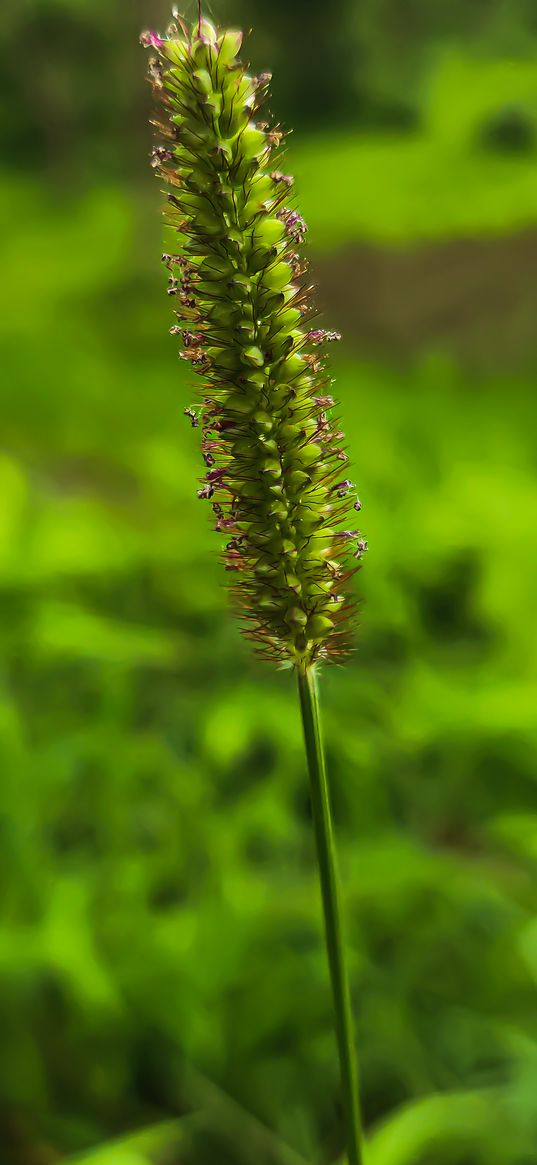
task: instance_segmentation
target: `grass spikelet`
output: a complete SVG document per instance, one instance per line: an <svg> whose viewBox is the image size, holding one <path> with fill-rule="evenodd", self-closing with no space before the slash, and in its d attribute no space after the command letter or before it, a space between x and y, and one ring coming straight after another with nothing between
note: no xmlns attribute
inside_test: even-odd
<svg viewBox="0 0 537 1165"><path fill-rule="evenodd" d="M157 138L151 162L167 188L166 222L177 234L176 252L162 257L169 271L168 294L175 302L177 322L170 330L181 339L180 357L189 362L202 381L200 408L184 410L200 431L205 474L197 494L212 506L216 530L225 537L224 561L231 578L233 596L247 634L261 655L305 670L316 661L336 657L346 648L353 605L347 584L368 546L354 525L361 504L349 479L344 437L333 417L334 404L322 352L339 334L311 326L311 289L305 280L307 265L300 254L307 228L292 199L293 180L280 169L282 131L261 116L271 75L251 76L239 57L243 34L233 30L221 32L201 18L189 27L176 17L165 37L144 32L141 42L155 51L148 69L159 112L154 122Z"/></svg>

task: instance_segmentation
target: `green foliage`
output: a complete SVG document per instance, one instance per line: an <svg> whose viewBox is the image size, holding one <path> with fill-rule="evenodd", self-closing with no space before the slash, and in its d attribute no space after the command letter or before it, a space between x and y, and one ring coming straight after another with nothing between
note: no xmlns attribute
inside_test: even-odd
<svg viewBox="0 0 537 1165"><path fill-rule="evenodd" d="M298 720L288 678L254 665L229 615L211 535L195 499L196 440L180 417L191 389L162 333L162 304L153 258L159 243L152 196L137 204L110 189L67 202L5 182L1 201L11 229L3 244L3 422L1 554L2 593L0 1018L3 1031L1 1165L37 1165L39 1151L66 1156L186 1111L199 1114L181 1150L181 1162L273 1165L324 1159L340 1150L336 1070ZM534 1150L537 1077L535 879L537 824L534 812L536 663L534 639L536 405L528 380L471 382L432 355L405 373L357 363L340 364L337 375L374 552L362 577L365 594L358 651L348 666L325 676L326 731L343 865L372 1165L429 1165L433 1125L435 1162L516 1165ZM122 1153L153 1163L150 1152L127 1144Z"/></svg>
<svg viewBox="0 0 537 1165"><path fill-rule="evenodd" d="M453 1160L453 1152L471 1152L473 1161L489 1165L505 1160L506 1143L501 1128L501 1118L493 1091L448 1093L423 1098L403 1107L373 1135L369 1149L369 1165L413 1165L430 1160L430 1153L434 1150L436 1162Z"/></svg>
<svg viewBox="0 0 537 1165"><path fill-rule="evenodd" d="M104 175L142 164L140 70L137 32L156 12L91 0L28 0L2 10L5 164L34 169L47 163L50 178L35 185L4 172L0 184L1 242L0 673L0 1165L213 1165L295 1165L339 1159L341 1141L337 1073L298 717L290 677L256 666L229 615L211 532L195 499L196 439L181 417L192 387L163 331L154 184L120 186ZM419 353L406 371L351 360L351 337L336 375L373 553L360 582L364 596L358 650L345 670L328 670L324 682L325 719L351 946L353 1000L361 1048L371 1165L521 1165L535 1157L537 922L535 547L537 420L533 375L476 380L436 353ZM484 27L492 49L522 54L536 28L531 4L405 3L406 52L398 52L402 5L370 2L327 22L325 9L267 5L262 67L273 61L283 82L275 107L297 121L296 95L325 35L327 71L309 85L329 117L346 109L354 120L393 101L418 109L419 130L406 138L324 134L292 148L301 202L318 247L362 237L383 242L513 231L535 223L534 158L477 149L481 133L511 101L534 117L534 64L478 62L469 42ZM447 31L468 37L464 56L444 47L424 89L419 74L421 53ZM351 94L340 63L356 35L371 61ZM302 42L295 33L312 16Z"/></svg>
<svg viewBox="0 0 537 1165"><path fill-rule="evenodd" d="M170 1153L176 1154L183 1150L188 1138L189 1122L185 1121L172 1121L153 1126L137 1134L112 1141L96 1149L70 1159L68 1165L164 1165L171 1160Z"/></svg>
<svg viewBox="0 0 537 1165"><path fill-rule="evenodd" d="M345 243L352 238L408 245L417 240L504 234L535 222L534 172L535 168L535 144L531 136L537 127L537 71L534 59L515 63L507 59L488 59L451 49L440 53L427 83L423 128L413 135L357 136L328 134L304 144L293 143L293 160L301 202L317 246L327 248ZM521 109L525 148L499 151L487 135L512 104ZM334 174L344 174L345 180L334 184Z"/></svg>

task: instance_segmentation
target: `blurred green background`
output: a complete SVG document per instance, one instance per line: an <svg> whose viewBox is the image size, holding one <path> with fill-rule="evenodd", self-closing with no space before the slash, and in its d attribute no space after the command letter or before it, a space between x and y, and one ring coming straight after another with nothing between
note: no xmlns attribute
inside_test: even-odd
<svg viewBox="0 0 537 1165"><path fill-rule="evenodd" d="M167 25L167 5L158 0L4 0L1 22L1 288L0 1043L0 1164L12 1165L323 1165L341 1158L341 1114L301 739L291 676L255 663L229 615L216 537L194 492L201 467L196 439L182 415L192 390L167 331L171 321L161 264L160 192L148 169L150 101L138 31ZM213 18L255 27L247 48L254 67L274 70L273 113L297 130L287 144L328 326L345 331L334 365L371 551L359 581L362 617L357 650L346 667L327 670L323 680L326 732L348 918L353 999L361 1051L364 1109L371 1136L370 1165L534 1165L537 1160L537 644L536 640L537 496L537 11L534 0L380 0L214 0Z"/></svg>

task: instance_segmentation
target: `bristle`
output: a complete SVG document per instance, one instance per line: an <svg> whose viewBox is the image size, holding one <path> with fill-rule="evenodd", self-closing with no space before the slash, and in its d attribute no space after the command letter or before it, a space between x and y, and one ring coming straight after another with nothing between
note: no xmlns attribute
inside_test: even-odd
<svg viewBox="0 0 537 1165"><path fill-rule="evenodd" d="M299 284L308 267L299 252L308 230L303 218L288 201L294 180L278 168L283 131L255 117L266 100L270 75L250 76L238 57L243 35L235 30L220 32L200 16L190 29L176 21L165 38L145 32L140 40L158 55L150 61L149 74L159 109L151 164L168 187L165 221L177 231L177 253L161 256L170 273L167 292L177 305L177 323L169 331L182 337L181 355L204 380L199 409L184 409L193 426L201 426L204 473L197 496L211 501L218 532L225 536L224 564L232 583L232 596L246 629L261 656L303 668L320 659L339 658L348 643L354 600L344 590L368 546L359 531L339 528L361 507L347 474L348 464L342 433L329 414L334 404L319 348L340 338L339 333L312 326L311 286Z"/></svg>

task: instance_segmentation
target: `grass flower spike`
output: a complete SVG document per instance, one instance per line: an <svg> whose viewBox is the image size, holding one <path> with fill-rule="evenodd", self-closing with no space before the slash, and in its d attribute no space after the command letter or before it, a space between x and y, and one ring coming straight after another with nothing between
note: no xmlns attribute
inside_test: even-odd
<svg viewBox="0 0 537 1165"><path fill-rule="evenodd" d="M250 76L239 57L243 34L236 31L219 32L201 16L191 28L176 17L165 37L144 32L141 42L155 51L148 68L159 108L152 164L167 187L166 219L177 245L162 257L169 271L168 294L174 301L177 320L170 331L181 338L181 354L202 380L200 405L184 409L194 427L199 427L205 472L197 495L212 505L216 529L224 538L224 559L245 631L261 655L296 668L309 776L346 1122L348 1165L363 1165L356 1062L328 790L320 728L315 664L341 655L347 644L353 604L346 587L368 546L354 522L361 505L348 474L344 435L333 418L334 403L322 356L323 347L340 336L312 325L311 289L304 280L308 268L300 252L308 228L292 201L293 179L281 170L282 131L261 118L271 75Z"/></svg>
<svg viewBox="0 0 537 1165"><path fill-rule="evenodd" d="M321 353L325 344L340 339L337 333L309 326L311 289L303 282L307 266L299 252L308 228L291 202L293 180L279 169L282 133L260 118L271 75L250 76L238 57L243 35L235 31L218 32L206 19L189 28L177 20L165 38L145 32L141 42L155 50L149 71L159 107L153 165L167 185L167 223L177 231L177 253L162 256L169 270L168 294L177 304L177 322L170 330L182 340L181 357L190 363L203 382L200 410L185 410L201 431L205 476L197 495L212 504L217 532L225 535L225 567L233 576L232 592L248 636L262 654L305 670L313 661L338 656L347 644L352 601L345 592L348 580L367 547L360 531L352 528L360 505L348 476L344 437L332 417L333 403Z"/></svg>

